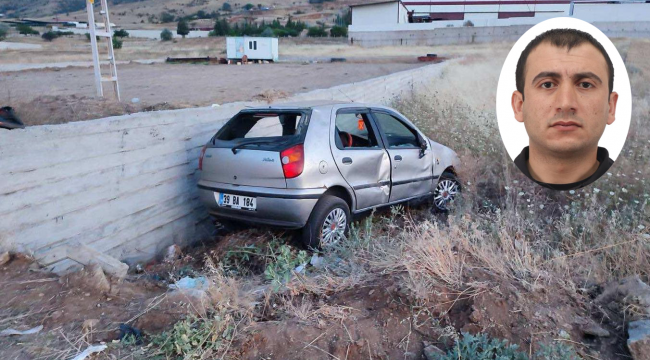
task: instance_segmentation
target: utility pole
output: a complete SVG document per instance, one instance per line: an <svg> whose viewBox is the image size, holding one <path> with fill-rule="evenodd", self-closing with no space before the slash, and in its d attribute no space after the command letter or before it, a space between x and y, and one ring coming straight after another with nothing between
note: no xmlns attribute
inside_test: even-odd
<svg viewBox="0 0 650 360"><path fill-rule="evenodd" d="M94 7L95 0L86 0L87 4L88 22L94 66L95 82L98 96L103 97L103 91L102 82L113 82L116 99L120 102L120 96L116 64L113 46L113 34L110 22L108 9L107 0L100 0L100 15L103 17L104 27L103 31L96 30ZM105 39L107 45L110 74L109 76L102 76L100 65L97 37Z"/></svg>

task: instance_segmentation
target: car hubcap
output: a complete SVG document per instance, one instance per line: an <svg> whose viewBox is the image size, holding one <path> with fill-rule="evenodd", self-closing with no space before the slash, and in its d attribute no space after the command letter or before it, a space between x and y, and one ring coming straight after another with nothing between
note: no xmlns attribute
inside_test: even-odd
<svg viewBox="0 0 650 360"><path fill-rule="evenodd" d="M323 247L332 245L336 243L344 237L347 221L346 215L344 211L340 208L336 208L331 211L326 217L323 223L321 230L321 246Z"/></svg>
<svg viewBox="0 0 650 360"><path fill-rule="evenodd" d="M457 193L459 188L457 182L453 180L449 179L442 179L438 184L434 196L434 202L437 208L442 210L446 210L448 205L454 198Z"/></svg>

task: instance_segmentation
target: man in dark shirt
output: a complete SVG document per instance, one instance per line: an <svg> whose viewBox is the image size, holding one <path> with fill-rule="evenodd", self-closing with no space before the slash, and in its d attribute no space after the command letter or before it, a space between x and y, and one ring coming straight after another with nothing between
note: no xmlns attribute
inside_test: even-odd
<svg viewBox="0 0 650 360"><path fill-rule="evenodd" d="M512 94L512 105L516 120L524 123L529 139L529 144L514 161L525 175L541 185L556 190L570 190L588 185L604 174L613 163L606 149L597 146L606 126L614 122L618 94L613 91L614 70L610 58L600 43L587 33L573 29L552 29L538 36L523 51L518 62L516 72L517 91Z"/></svg>

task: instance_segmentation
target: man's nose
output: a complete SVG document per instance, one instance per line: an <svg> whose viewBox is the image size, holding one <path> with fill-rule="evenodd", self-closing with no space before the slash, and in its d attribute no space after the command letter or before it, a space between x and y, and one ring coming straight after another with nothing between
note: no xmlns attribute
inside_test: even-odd
<svg viewBox="0 0 650 360"><path fill-rule="evenodd" d="M576 113L578 106L576 87L572 84L567 82L560 85L556 93L557 99L557 111L559 112Z"/></svg>

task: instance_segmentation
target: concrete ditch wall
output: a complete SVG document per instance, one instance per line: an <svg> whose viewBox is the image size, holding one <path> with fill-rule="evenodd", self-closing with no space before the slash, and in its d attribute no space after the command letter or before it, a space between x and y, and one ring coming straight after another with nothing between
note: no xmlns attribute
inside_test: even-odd
<svg viewBox="0 0 650 360"><path fill-rule="evenodd" d="M61 273L80 267L66 255L81 244L131 264L153 258L172 243L184 244L210 236L212 229L207 213L198 200L196 185L198 178L198 155L203 144L233 115L246 106L263 104L239 102L216 107L144 113L57 125L34 126L21 130L0 130L0 251L17 251L31 254L49 270ZM407 95L438 75L445 63L422 67L356 83L296 95L285 101L297 101L323 99L387 104L396 97Z"/></svg>
<svg viewBox="0 0 650 360"><path fill-rule="evenodd" d="M365 47L390 46L408 45L413 46L435 46L455 44L464 44L509 41L513 42L534 25L522 25L479 27L434 28L418 30L413 28L422 24L396 24L385 30L371 30L350 31L348 37L351 43ZM610 38L620 37L643 38L650 38L650 21L642 22L597 22L592 23Z"/></svg>

